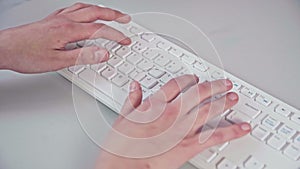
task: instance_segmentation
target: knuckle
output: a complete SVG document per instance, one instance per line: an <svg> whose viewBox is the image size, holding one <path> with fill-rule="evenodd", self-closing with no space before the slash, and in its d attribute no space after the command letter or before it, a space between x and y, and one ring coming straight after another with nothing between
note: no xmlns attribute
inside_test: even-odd
<svg viewBox="0 0 300 169"><path fill-rule="evenodd" d="M90 7L90 9L92 12L99 13L101 8L95 5L94 5Z"/></svg>
<svg viewBox="0 0 300 169"><path fill-rule="evenodd" d="M224 142L225 140L225 136L223 132L216 132L213 137L215 138L212 138L216 141L214 142Z"/></svg>
<svg viewBox="0 0 300 169"><path fill-rule="evenodd" d="M190 139L183 139L180 144L180 146L184 148L187 147L191 146L192 145L194 141L193 141Z"/></svg>
<svg viewBox="0 0 300 169"><path fill-rule="evenodd" d="M81 8L85 6L85 4L80 2L78 2L73 5L73 6L77 8Z"/></svg>

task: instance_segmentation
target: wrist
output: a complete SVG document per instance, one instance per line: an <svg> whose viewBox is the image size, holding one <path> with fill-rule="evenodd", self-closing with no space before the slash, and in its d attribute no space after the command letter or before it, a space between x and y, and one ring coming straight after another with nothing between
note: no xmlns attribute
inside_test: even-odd
<svg viewBox="0 0 300 169"><path fill-rule="evenodd" d="M10 33L9 29L5 29L7 30L0 30L0 43L1 41L0 46L0 69L8 69L10 68L9 64L10 66L10 60L11 60L9 52L9 46L6 46L9 44L10 38Z"/></svg>

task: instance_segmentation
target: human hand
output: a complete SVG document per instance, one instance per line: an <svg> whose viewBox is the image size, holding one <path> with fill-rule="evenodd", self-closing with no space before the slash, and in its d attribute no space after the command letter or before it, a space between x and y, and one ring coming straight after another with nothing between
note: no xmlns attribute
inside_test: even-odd
<svg viewBox="0 0 300 169"><path fill-rule="evenodd" d="M38 73L57 70L77 64L93 64L103 62L108 60L108 51L100 47L93 46L70 50L65 49L66 44L91 38L103 38L116 41L123 45L127 45L131 43L130 39L120 32L104 24L93 22L97 20L116 21L122 23L126 23L130 21L130 17L127 15L115 10L82 3L77 3L72 6L58 10L47 17L43 20L26 25L21 26L0 31L0 69L8 69L23 73Z"/></svg>
<svg viewBox="0 0 300 169"><path fill-rule="evenodd" d="M113 126L113 130L109 135L106 141L100 146L106 151L102 151L98 160L97 169L109 169L114 168L123 169L174 169L178 168L187 161L199 153L208 148L245 135L250 132L251 127L248 123L234 124L233 125L209 130L204 130L203 126L208 121L229 109L238 102L238 94L230 92L218 99L207 103L207 99L219 94L227 92L232 88L232 83L228 80L220 80L198 84L198 77L191 75L185 75L173 79L163 86L159 91L152 95L142 102L142 91L140 85L136 82L131 83L129 95L122 109L119 117Z"/></svg>

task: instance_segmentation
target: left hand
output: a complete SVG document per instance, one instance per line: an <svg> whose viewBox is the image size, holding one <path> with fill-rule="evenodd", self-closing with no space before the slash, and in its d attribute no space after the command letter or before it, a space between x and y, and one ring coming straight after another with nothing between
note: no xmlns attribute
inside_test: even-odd
<svg viewBox="0 0 300 169"><path fill-rule="evenodd" d="M131 43L130 39L120 32L102 23L93 23L97 20L116 21L122 23L126 23L130 21L130 17L122 12L89 4L77 3L72 6L58 10L42 20L29 24L0 31L0 69L7 69L23 73L40 73L50 71L54 71L77 64L94 64L106 61L108 60L108 51L105 49L98 46L85 47L72 50L66 50L65 47L68 43L92 38L104 38L118 42L123 45L127 45Z"/></svg>

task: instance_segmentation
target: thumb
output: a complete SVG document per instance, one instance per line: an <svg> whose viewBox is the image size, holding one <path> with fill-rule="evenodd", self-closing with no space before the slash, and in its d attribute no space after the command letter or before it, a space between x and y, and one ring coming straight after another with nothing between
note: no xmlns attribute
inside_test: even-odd
<svg viewBox="0 0 300 169"><path fill-rule="evenodd" d="M125 101L122 109L120 113L120 117L118 117L122 119L125 116L127 115L140 105L142 100L142 89L139 83L135 81L132 81L130 85L130 91L128 96Z"/></svg>

